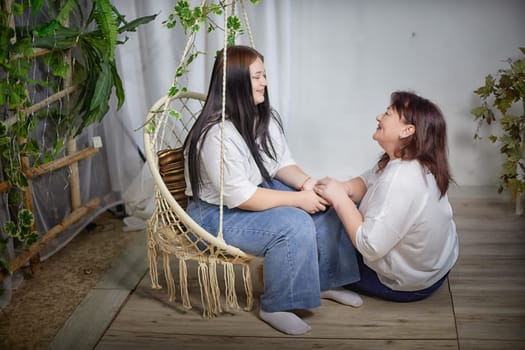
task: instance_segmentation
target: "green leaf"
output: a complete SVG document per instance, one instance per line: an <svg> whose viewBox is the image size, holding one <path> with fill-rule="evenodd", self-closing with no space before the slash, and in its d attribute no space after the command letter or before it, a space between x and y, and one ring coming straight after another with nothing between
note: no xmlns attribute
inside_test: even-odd
<svg viewBox="0 0 525 350"><path fill-rule="evenodd" d="M146 131L151 134L155 132L156 128L155 122L151 121L145 126Z"/></svg>
<svg viewBox="0 0 525 350"><path fill-rule="evenodd" d="M37 231L33 231L27 235L24 244L29 247L30 246L37 242L39 238L38 232Z"/></svg>
<svg viewBox="0 0 525 350"><path fill-rule="evenodd" d="M34 216L32 212L30 210L26 209L22 209L18 214L18 219L21 226L27 228L31 227L34 223Z"/></svg>
<svg viewBox="0 0 525 350"><path fill-rule="evenodd" d="M479 89L474 90L474 92L482 98L484 99L491 95L493 93L494 89L494 80L493 76L489 74L485 78L485 85L478 88Z"/></svg>
<svg viewBox="0 0 525 350"><path fill-rule="evenodd" d="M110 63L111 73L113 80L113 86L115 87L115 91L118 103L117 104L117 110L121 108L125 100L125 94L122 82L116 66L114 61Z"/></svg>
<svg viewBox="0 0 525 350"><path fill-rule="evenodd" d="M54 159L54 155L52 151L48 150L43 154L42 159L42 163L47 163L53 160Z"/></svg>
<svg viewBox="0 0 525 350"><path fill-rule="evenodd" d="M37 140L29 140L25 143L24 143L20 149L20 153L27 156L37 156L40 152L40 148L38 143Z"/></svg>
<svg viewBox="0 0 525 350"><path fill-rule="evenodd" d="M64 145L64 139L62 138L58 138L55 142L53 147L54 149L54 153L57 154L63 149Z"/></svg>
<svg viewBox="0 0 525 350"><path fill-rule="evenodd" d="M78 4L77 0L66 0L64 4L62 1L63 4L56 18L56 19L59 23L63 23L69 19L70 17L71 12Z"/></svg>
<svg viewBox="0 0 525 350"><path fill-rule="evenodd" d="M64 60L64 55L59 51L56 51L44 56L44 61L51 69L53 75L57 77L64 78L69 70L70 66Z"/></svg>
<svg viewBox="0 0 525 350"><path fill-rule="evenodd" d="M472 109L471 112L475 117L475 119L485 119L488 113L488 108L484 105L480 106L479 106Z"/></svg>
<svg viewBox="0 0 525 350"><path fill-rule="evenodd" d="M94 9L94 18L103 37L105 41L109 44L109 49L105 52L109 55L107 57L111 62L113 59L117 41L118 30L117 19L111 4L109 0L95 0Z"/></svg>
<svg viewBox="0 0 525 350"><path fill-rule="evenodd" d="M2 121L0 121L0 137L8 135L7 134L7 125Z"/></svg>
<svg viewBox="0 0 525 350"><path fill-rule="evenodd" d="M177 119L181 119L182 117L181 113L178 111L170 108L169 112L168 113L170 117Z"/></svg>
<svg viewBox="0 0 525 350"><path fill-rule="evenodd" d="M30 0L30 6L32 11L32 15L33 19L36 18L44 3L44 0Z"/></svg>
<svg viewBox="0 0 525 350"><path fill-rule="evenodd" d="M154 20L158 16L156 15L151 15L149 16L145 16L137 18L131 21L120 27L119 26L118 33L120 34L124 32L135 32L137 28L138 27L144 24L146 24Z"/></svg>
<svg viewBox="0 0 525 350"><path fill-rule="evenodd" d="M53 19L52 19L48 22L40 25L34 29L33 33L33 37L38 38L43 38L52 36L58 29L63 28L64 28L59 21L55 18Z"/></svg>
<svg viewBox="0 0 525 350"><path fill-rule="evenodd" d="M180 91L178 87L176 86L171 86L168 92L168 96L171 97L172 97L176 96L179 91Z"/></svg>
<svg viewBox="0 0 525 350"><path fill-rule="evenodd" d="M232 16L228 16L227 21L227 28L231 31L232 31L236 32L240 30L242 26L240 19L236 16L234 15L230 15Z"/></svg>
<svg viewBox="0 0 525 350"><path fill-rule="evenodd" d="M111 90L113 85L113 81L111 73L111 68L108 62L102 62L100 66L101 70L99 77L96 83L95 87L91 101L89 111L95 111L99 109L104 105L107 105L109 98L111 94Z"/></svg>
<svg viewBox="0 0 525 350"><path fill-rule="evenodd" d="M18 234L19 228L15 223L11 221L8 221L3 224L3 230L9 238L10 237L16 237Z"/></svg>
<svg viewBox="0 0 525 350"><path fill-rule="evenodd" d="M80 38L81 34L78 29L62 27L60 24L56 24L52 29L50 33L37 33L32 39L31 43L31 47L38 48L43 48L52 50L55 49L68 49L76 46L77 43Z"/></svg>
<svg viewBox="0 0 525 350"><path fill-rule="evenodd" d="M11 10L13 15L17 16L21 16L23 13L24 9L23 5L13 2L11 5Z"/></svg>

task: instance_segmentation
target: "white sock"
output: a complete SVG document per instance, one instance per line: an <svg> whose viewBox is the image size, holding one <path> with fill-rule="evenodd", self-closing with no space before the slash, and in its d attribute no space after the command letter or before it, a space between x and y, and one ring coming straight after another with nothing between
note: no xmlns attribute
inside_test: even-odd
<svg viewBox="0 0 525 350"><path fill-rule="evenodd" d="M361 306L364 303L360 296L356 293L352 291L342 288L338 288L330 290L321 291L321 298L326 299L330 299L342 304L357 307Z"/></svg>
<svg viewBox="0 0 525 350"><path fill-rule="evenodd" d="M266 312L260 309L259 314L261 319L269 324L276 329L284 333L294 335L298 335L303 334L311 330L311 327L292 312Z"/></svg>

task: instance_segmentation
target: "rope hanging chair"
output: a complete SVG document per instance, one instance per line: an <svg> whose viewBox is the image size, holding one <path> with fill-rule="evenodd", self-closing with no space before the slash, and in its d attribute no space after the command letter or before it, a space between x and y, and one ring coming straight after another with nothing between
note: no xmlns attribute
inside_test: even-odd
<svg viewBox="0 0 525 350"><path fill-rule="evenodd" d="M160 289L157 266L158 260L162 260L170 303L176 300L176 288L170 265L170 257L175 256L179 263L179 282L183 308L191 309L188 287L188 270L186 262L189 260L198 262L198 276L204 318L210 318L221 314L223 304L228 311L239 310L235 286L235 273L234 265L242 265L242 275L246 297L245 311L253 310L253 297L250 262L257 258L224 241L222 233L222 223L223 213L221 204L219 231L216 235L211 234L194 221L185 211L187 200L185 195L184 164L182 145L188 133L201 110L206 98L204 94L192 92L183 92L172 97L168 95L161 98L152 106L147 116L143 135L146 159L154 180L154 211L147 223L147 242L149 265L152 288ZM221 302L221 292L217 276L218 264L223 265L225 302ZM253 48L253 40L243 1L240 0L245 21ZM223 74L223 98L222 127L224 127L226 78ZM181 60L183 62L194 38L190 35ZM222 205L223 191L223 183L221 175L220 197ZM223 159L220 160L221 172L223 172ZM232 0L232 14L234 10L235 0ZM224 10L224 20L226 25L227 15ZM223 63L226 68L226 55ZM225 45L227 29L225 29Z"/></svg>

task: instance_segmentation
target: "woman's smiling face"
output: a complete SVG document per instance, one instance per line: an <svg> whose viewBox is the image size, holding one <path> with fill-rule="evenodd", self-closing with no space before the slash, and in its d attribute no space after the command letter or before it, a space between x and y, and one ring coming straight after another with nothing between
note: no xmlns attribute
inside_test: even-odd
<svg viewBox="0 0 525 350"><path fill-rule="evenodd" d="M413 134L415 130L414 126L410 124L407 124L403 117L399 115L397 111L390 107L388 107L386 111L376 117L378 124L376 129L373 135L373 139L379 143L379 144L392 159L394 159L396 150L398 150L402 139Z"/></svg>
<svg viewBox="0 0 525 350"><path fill-rule="evenodd" d="M250 76L251 80L252 92L254 103L257 105L264 102L265 96L265 90L267 85L266 74L264 64L262 60L258 57L249 67Z"/></svg>

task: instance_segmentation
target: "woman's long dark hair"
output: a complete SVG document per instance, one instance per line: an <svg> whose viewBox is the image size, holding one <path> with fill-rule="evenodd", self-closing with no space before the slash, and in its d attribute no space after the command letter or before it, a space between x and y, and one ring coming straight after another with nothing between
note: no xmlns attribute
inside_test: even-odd
<svg viewBox="0 0 525 350"><path fill-rule="evenodd" d="M267 87L264 93L264 102L256 105L253 97L249 67L258 57L264 61L263 56L253 48L246 46L229 46L227 51L226 100L226 119L230 121L240 133L247 145L265 181L272 181L269 173L264 165L257 141L265 154L272 159L276 159L276 153L269 134L269 125L271 118L275 118L282 131L282 124L277 113L272 109L269 100ZM224 54L221 49L216 56L206 101L200 114L189 133L184 143L184 148L188 150L188 168L192 191L194 198L199 199L200 179L200 151L199 146L204 140L211 127L221 121L222 103L222 82L224 63Z"/></svg>
<svg viewBox="0 0 525 350"><path fill-rule="evenodd" d="M447 135L446 124L442 113L439 107L430 101L413 93L404 91L396 91L391 94L391 100L390 107L398 113L401 119L403 117L407 124L411 124L415 126L415 130L414 134L402 140L401 146L396 152L396 156L402 159L407 160L417 159L424 168L428 169L434 176L442 197L447 192L450 182L453 181L450 173L448 161ZM379 171L385 168L390 159L388 154L384 153L378 162L378 167Z"/></svg>

